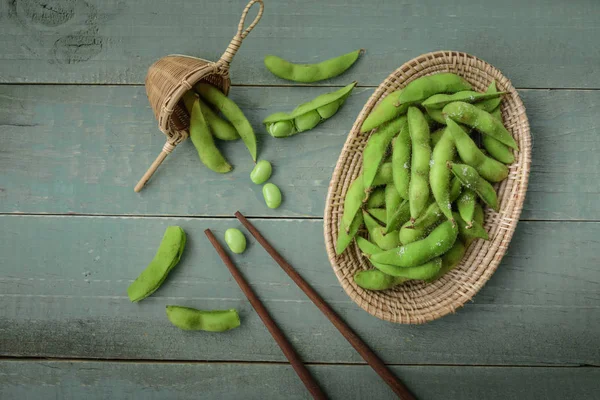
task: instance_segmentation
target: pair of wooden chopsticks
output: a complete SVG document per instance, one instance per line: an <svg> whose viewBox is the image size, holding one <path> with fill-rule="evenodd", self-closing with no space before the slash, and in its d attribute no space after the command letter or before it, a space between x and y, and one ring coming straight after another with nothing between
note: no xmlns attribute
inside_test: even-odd
<svg viewBox="0 0 600 400"><path fill-rule="evenodd" d="M383 362L339 316L322 298L268 242L248 220L239 211L234 214L238 219L287 274L333 324L361 356L380 376L401 399L412 400L416 399L408 389L388 368ZM211 231L207 229L205 233L221 258L271 334L308 390L315 399L326 399L327 397L307 369L292 346L273 320L264 306Z"/></svg>

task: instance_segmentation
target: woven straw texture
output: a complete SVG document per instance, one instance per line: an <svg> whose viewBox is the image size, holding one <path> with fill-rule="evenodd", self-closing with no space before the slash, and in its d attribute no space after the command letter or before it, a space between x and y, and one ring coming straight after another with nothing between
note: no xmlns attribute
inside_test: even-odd
<svg viewBox="0 0 600 400"><path fill-rule="evenodd" d="M353 301L369 313L381 319L397 323L418 324L428 322L454 312L474 296L494 273L506 251L515 230L524 203L531 163L531 134L523 103L510 81L491 65L466 53L447 51L439 51L422 55L404 64L390 75L377 89L366 104L356 120L344 146L330 182L325 211L324 230L327 252L334 271L343 288ZM459 266L441 278L431 283L413 281L386 291L371 291L359 288L352 278L357 271L371 268L354 242L342 255L335 255L338 228L343 210L343 201L351 182L360 174L362 166L362 152L371 133L360 134L360 128L364 120L378 102L391 92L404 87L416 78L441 72L453 72L465 78L477 91L484 92L492 81L496 80L498 90L508 92L501 104L504 124L520 146L515 161L511 166L508 178L496 186L500 208L499 212L486 208L485 227L490 237L489 241L477 240L472 243Z"/></svg>

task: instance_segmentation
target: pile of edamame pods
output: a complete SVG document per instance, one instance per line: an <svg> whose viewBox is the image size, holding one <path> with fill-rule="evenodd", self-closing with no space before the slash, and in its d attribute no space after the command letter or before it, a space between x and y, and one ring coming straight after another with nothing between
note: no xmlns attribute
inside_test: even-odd
<svg viewBox="0 0 600 400"><path fill-rule="evenodd" d="M507 165L515 161L513 151L518 150L516 142L503 125L500 108L503 92L498 92L494 81L483 94L476 92L466 80L452 73L440 73L415 79L404 88L389 94L372 111L362 125L361 132L372 132L363 152L362 172L351 184L346 195L336 247L337 254L342 254L353 240L374 268L357 272L353 278L360 287L372 290L386 290L410 280L433 281L451 270L459 264L470 244L476 239L489 239L484 226L484 204L498 211L497 193L492 185L505 179L509 172ZM364 225L369 239L356 235ZM482 150L472 135L481 135Z"/></svg>

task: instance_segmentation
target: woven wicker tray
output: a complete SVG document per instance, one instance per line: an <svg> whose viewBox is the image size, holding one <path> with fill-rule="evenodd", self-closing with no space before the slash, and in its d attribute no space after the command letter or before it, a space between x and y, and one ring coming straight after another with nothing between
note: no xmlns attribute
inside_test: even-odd
<svg viewBox="0 0 600 400"><path fill-rule="evenodd" d="M329 186L324 219L324 233L328 256L335 273L343 288L353 301L369 313L381 319L398 323L416 324L434 320L455 311L473 297L494 273L506 251L519 219L526 193L531 161L531 138L529 125L524 106L517 92L509 80L491 65L466 53L450 51L440 51L422 55L404 64L385 79L368 101L356 120L340 155ZM335 255L338 228L343 210L343 201L350 184L361 173L362 153L370 133L360 134L360 125L378 102L391 92L400 88L419 77L441 72L453 72L467 79L477 91L483 92L492 81L496 80L498 90L508 92L503 101L501 108L505 126L513 135L519 146L515 161L510 167L509 177L497 186L500 212L486 209L485 227L491 237L489 241L477 240L470 245L461 264L448 274L432 283L411 282L386 291L371 291L362 289L355 284L353 277L358 270L370 268L367 261L361 254L356 244L352 243L342 255Z"/></svg>

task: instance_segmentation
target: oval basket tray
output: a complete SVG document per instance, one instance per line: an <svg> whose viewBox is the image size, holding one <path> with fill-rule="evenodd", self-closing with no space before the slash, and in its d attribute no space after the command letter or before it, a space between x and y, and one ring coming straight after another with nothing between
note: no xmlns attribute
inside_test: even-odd
<svg viewBox="0 0 600 400"><path fill-rule="evenodd" d="M369 313L381 319L397 323L419 324L434 320L455 311L473 297L493 274L506 251L519 219L527 188L531 159L531 138L529 125L524 106L517 92L509 80L491 65L469 54L451 51L439 51L422 55L404 64L385 79L370 98L356 120L340 155L331 180L325 207L324 230L327 253L335 273L343 288L353 301ZM386 291L371 291L359 288L352 278L357 271L370 268L354 242L339 257L335 253L338 229L343 209L343 202L350 183L361 173L362 161L362 152L370 134L360 134L360 126L376 104L389 93L405 86L419 77L441 72L453 72L467 79L477 91L483 92L494 79L499 90L508 92L501 105L504 124L514 137L520 147L515 161L510 167L509 177L496 187L500 206L498 213L486 208L485 227L491 237L489 241L477 240L469 247L460 265L435 282L427 283L414 281Z"/></svg>

